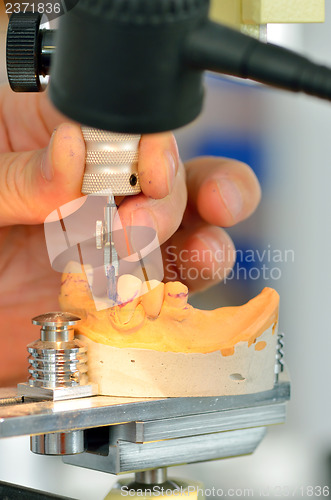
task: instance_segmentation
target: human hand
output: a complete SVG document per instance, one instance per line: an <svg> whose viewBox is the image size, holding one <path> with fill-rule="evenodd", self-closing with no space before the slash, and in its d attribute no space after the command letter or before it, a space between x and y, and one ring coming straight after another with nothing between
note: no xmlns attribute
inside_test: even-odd
<svg viewBox="0 0 331 500"><path fill-rule="evenodd" d="M26 379L26 345L37 337L36 328L31 325L31 318L40 313L58 309L58 297L61 275L51 269L44 239L43 223L48 214L60 206L79 197L84 169L85 148L79 125L64 122L68 120L55 110L45 94L15 94L5 87L0 90L0 318L3 360L0 369L0 385L10 385ZM200 158L183 165L179 159L176 143L171 133L142 136L138 168L142 193L122 200L118 209L123 225L141 225L152 226L157 230L165 261L165 279L179 279L178 270L184 254L186 259L193 253L201 257L200 261L182 262L185 267L196 268L199 275L195 280L185 280L191 291L200 290L216 283L233 262L233 243L222 227L230 226L248 217L254 210L260 198L260 189L256 178L250 168L236 161L212 158ZM224 262L213 261L212 255L220 249L224 251ZM216 266L219 271L213 279L208 280L208 268L213 275ZM199 274L203 267L204 275Z"/></svg>

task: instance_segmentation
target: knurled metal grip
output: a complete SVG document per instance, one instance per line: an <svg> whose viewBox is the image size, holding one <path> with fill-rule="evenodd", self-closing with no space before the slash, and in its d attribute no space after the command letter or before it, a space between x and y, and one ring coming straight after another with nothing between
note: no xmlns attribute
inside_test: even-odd
<svg viewBox="0 0 331 500"><path fill-rule="evenodd" d="M120 133L115 133L103 130L82 126L82 131L86 145L86 166L83 180L82 193L104 196L111 195L118 196L122 196L138 194L141 191L139 182L138 171L138 149L141 135L136 135Z"/></svg>

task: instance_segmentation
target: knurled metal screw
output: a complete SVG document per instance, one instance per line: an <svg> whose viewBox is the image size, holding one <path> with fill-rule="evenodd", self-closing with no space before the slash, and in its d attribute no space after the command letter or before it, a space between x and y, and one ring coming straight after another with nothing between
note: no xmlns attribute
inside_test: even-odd
<svg viewBox="0 0 331 500"><path fill-rule="evenodd" d="M50 312L34 317L32 320L32 324L41 326L41 341L66 342L70 341L74 339L74 326L79 322L81 318L73 314L65 312Z"/></svg>

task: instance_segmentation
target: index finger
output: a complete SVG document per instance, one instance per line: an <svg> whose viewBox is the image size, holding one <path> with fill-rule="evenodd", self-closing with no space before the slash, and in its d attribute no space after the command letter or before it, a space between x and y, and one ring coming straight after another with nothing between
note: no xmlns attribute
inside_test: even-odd
<svg viewBox="0 0 331 500"><path fill-rule="evenodd" d="M236 160L232 160L227 158L207 157L200 157L186 163L188 195L188 209L194 214L198 213L201 218L208 223L216 226L227 227L231 226L249 217L255 210L261 198L261 189L257 178L253 171L248 165Z"/></svg>

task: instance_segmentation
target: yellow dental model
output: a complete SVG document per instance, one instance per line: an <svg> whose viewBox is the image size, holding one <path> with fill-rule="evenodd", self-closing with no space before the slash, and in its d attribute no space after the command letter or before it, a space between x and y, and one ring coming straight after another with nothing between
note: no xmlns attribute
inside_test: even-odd
<svg viewBox="0 0 331 500"><path fill-rule="evenodd" d="M111 308L97 311L84 274L63 274L60 298L61 308L79 315L83 318L77 330L89 347L89 379L99 384L99 393L109 395L147 397L211 396L252 393L272 389L274 382L274 369L277 338L277 328L279 297L276 291L267 287L257 296L242 306L221 308L211 311L202 311L187 304L188 289L180 282L142 284L138 278L130 275L120 276L117 287L118 293L122 303Z"/></svg>

